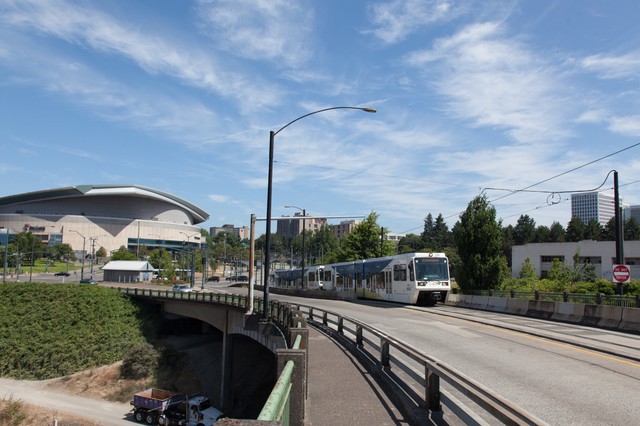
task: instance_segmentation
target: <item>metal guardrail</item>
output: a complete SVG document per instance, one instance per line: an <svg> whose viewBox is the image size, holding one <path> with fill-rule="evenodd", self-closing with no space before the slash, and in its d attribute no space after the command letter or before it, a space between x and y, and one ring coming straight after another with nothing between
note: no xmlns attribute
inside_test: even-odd
<svg viewBox="0 0 640 426"><path fill-rule="evenodd" d="M432 411L442 411L440 381L444 381L467 397L492 417L505 424L514 425L540 425L544 422L455 369L441 361L426 354L406 343L353 318L307 305L292 304L295 308L307 314L309 322L315 322L315 315L321 317L319 324L350 342L355 348L366 353L370 358L375 359L380 369L396 383L404 394L404 398L410 400L414 406L425 407ZM455 402L448 398L447 406L454 414L463 419L468 416L465 407L455 407ZM395 369L400 373L395 375ZM377 357L371 355L377 353Z"/></svg>
<svg viewBox="0 0 640 426"><path fill-rule="evenodd" d="M507 298L561 302L616 306L634 308L640 308L640 295L632 296L606 295L601 293L597 294L570 293L566 292L561 293L553 292L527 291L528 292L510 290L468 290L461 292L461 294L470 295L489 296Z"/></svg>

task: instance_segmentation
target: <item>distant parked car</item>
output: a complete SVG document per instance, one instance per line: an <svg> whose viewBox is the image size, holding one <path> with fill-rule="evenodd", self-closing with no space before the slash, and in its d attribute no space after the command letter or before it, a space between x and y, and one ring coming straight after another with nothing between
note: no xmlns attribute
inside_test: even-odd
<svg viewBox="0 0 640 426"><path fill-rule="evenodd" d="M177 284L173 286L172 289L175 292L192 292L192 289L188 286L190 285L182 284Z"/></svg>
<svg viewBox="0 0 640 426"><path fill-rule="evenodd" d="M98 282L90 278L85 278L80 280L80 283L93 284L98 284Z"/></svg>
<svg viewBox="0 0 640 426"><path fill-rule="evenodd" d="M215 282L219 282L220 281L220 277L218 276L212 276L208 278L207 281Z"/></svg>
<svg viewBox="0 0 640 426"><path fill-rule="evenodd" d="M65 271L60 271L62 272L58 272L53 275L58 276L63 276L67 277L70 276L70 273Z"/></svg>
<svg viewBox="0 0 640 426"><path fill-rule="evenodd" d="M248 281L248 276L242 275L238 275L240 276L235 276L229 277L230 282L231 281L246 282Z"/></svg>

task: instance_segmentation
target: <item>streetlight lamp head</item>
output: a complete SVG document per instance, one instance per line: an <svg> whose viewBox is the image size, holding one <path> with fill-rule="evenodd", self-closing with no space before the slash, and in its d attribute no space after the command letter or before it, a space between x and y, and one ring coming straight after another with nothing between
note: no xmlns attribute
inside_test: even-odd
<svg viewBox="0 0 640 426"><path fill-rule="evenodd" d="M370 107L366 107L362 108L363 111L371 113L375 113L377 112L376 108Z"/></svg>

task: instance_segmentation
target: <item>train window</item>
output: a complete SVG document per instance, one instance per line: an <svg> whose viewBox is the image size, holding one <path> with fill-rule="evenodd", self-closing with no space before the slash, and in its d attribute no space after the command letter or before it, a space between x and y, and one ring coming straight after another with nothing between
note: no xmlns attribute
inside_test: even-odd
<svg viewBox="0 0 640 426"><path fill-rule="evenodd" d="M406 281L407 279L407 271L405 266L403 265L394 265L397 266L401 266L401 268L398 268L394 267L393 276L394 281Z"/></svg>
<svg viewBox="0 0 640 426"><path fill-rule="evenodd" d="M413 264L414 263L412 263L408 265L409 271L409 280L411 281L415 281L414 271Z"/></svg>

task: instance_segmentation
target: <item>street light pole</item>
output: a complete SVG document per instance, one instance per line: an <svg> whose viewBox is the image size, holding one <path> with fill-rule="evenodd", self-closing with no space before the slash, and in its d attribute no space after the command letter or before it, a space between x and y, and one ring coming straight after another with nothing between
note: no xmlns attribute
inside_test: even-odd
<svg viewBox="0 0 640 426"><path fill-rule="evenodd" d="M178 232L188 237L187 238L187 244L190 252L192 256L191 263L191 269L190 286L192 289L195 285L195 250L191 251L190 240L190 238L200 234L198 233L194 233L196 234L189 235L181 231Z"/></svg>
<svg viewBox="0 0 640 426"><path fill-rule="evenodd" d="M292 124L302 119L312 115L331 110L342 109L350 109L359 110L371 113L375 113L377 109L366 107L339 106L322 109L305 114L291 121L276 131L270 131L269 152L268 177L266 216L265 260L264 271L264 275L263 318L265 322L269 322L269 283L270 261L271 211L272 197L273 158L274 148L274 139L277 134Z"/></svg>
<svg viewBox="0 0 640 426"><path fill-rule="evenodd" d="M301 289L304 290L305 266L305 240L306 222L305 224L306 218L306 210L302 208L296 206L290 205L285 205L284 208L295 208L301 211L303 215L302 226L302 239L301 262L301 274L302 276Z"/></svg>
<svg viewBox="0 0 640 426"><path fill-rule="evenodd" d="M83 273L84 275L84 267L86 254L85 253L85 248L86 238L79 232L75 230L71 230L69 231L74 232L81 236L83 240L82 258L81 265L81 280L85 279L84 278Z"/></svg>

